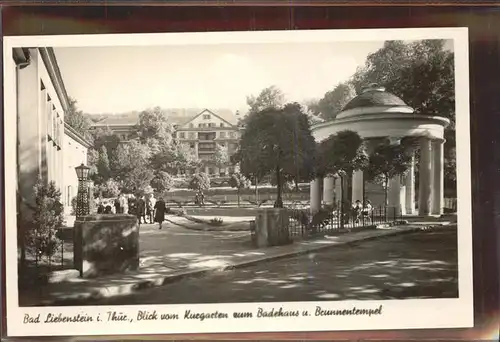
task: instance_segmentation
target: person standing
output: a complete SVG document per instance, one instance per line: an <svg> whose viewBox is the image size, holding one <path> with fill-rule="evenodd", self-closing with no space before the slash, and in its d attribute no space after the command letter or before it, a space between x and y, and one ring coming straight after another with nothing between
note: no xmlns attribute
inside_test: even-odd
<svg viewBox="0 0 500 342"><path fill-rule="evenodd" d="M165 214L167 210L165 202L164 202L162 197L160 197L158 201L155 203L154 208L154 216L155 222L159 222L159 229L162 229L162 224L165 219Z"/></svg>
<svg viewBox="0 0 500 342"><path fill-rule="evenodd" d="M120 197L120 214L124 214L127 213L128 209L128 201L124 194L121 194Z"/></svg>
<svg viewBox="0 0 500 342"><path fill-rule="evenodd" d="M120 202L121 204L120 198L121 194L119 197L114 200L115 214L119 214L121 211Z"/></svg>
<svg viewBox="0 0 500 342"><path fill-rule="evenodd" d="M150 195L147 200L146 207L146 214L148 218L150 224L152 224L154 221L154 210L156 202L156 199L154 198L154 194L150 194Z"/></svg>
<svg viewBox="0 0 500 342"><path fill-rule="evenodd" d="M140 226L142 220L144 220L144 223L146 223L145 212L145 201L143 195L142 197L138 195L137 197L136 204L136 215Z"/></svg>

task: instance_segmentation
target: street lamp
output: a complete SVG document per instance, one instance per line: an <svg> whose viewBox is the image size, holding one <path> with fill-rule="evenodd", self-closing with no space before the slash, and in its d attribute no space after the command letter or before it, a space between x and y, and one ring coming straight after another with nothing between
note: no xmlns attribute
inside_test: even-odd
<svg viewBox="0 0 500 342"><path fill-rule="evenodd" d="M90 168L86 166L82 163L81 165L75 168L78 180L78 189L76 211L76 218L78 219L86 215L89 215L90 211L88 193L88 184L87 184L90 171Z"/></svg>

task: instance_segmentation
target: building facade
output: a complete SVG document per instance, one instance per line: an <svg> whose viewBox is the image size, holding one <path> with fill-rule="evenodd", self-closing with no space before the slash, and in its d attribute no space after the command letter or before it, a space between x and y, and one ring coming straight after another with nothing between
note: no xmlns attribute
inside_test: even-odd
<svg viewBox="0 0 500 342"><path fill-rule="evenodd" d="M237 150L241 133L237 123L238 119L237 115L227 111L221 112L204 109L204 110L194 112L185 110L166 111L166 117L167 121L174 128L173 137L175 142L187 146L192 149L203 165L201 171L205 172L213 176L225 176L236 170L235 167L229 163L222 165L217 165L214 157L218 148L226 151L228 156L233 155ZM131 113L120 115L111 115L93 124L92 129L109 129L124 142L137 138L137 125L139 118L139 112L131 112ZM193 171L180 169L176 171L178 177L189 175Z"/></svg>
<svg viewBox="0 0 500 342"><path fill-rule="evenodd" d="M7 70L11 73L14 84L7 85L6 89L12 90L11 96L16 99L14 109L17 122L15 135L17 143L17 170L18 220L19 228L30 224L33 211L35 207L34 186L39 178L46 184L52 181L61 192L61 199L65 206L71 205L71 199L68 204L68 181L73 188L75 173L75 162L87 164L87 149L89 145L75 132L66 125L64 119L69 107L69 100L53 49L49 48L15 48L12 52L12 60L5 61ZM78 155L74 155L73 144L80 145Z"/></svg>
<svg viewBox="0 0 500 342"><path fill-rule="evenodd" d="M215 113L207 109L205 109L187 122L176 127L175 136L176 141L180 144L188 145L192 149L193 149L198 157L203 163L204 172L210 175L225 176L235 171L229 160L226 164L218 165L215 160L215 156L217 149L224 151L228 157L232 156L237 150L240 137L240 132L235 122L231 122ZM178 170L179 175L186 174L186 170Z"/></svg>
<svg viewBox="0 0 500 342"><path fill-rule="evenodd" d="M78 186L78 179L75 170L76 167L82 164L86 165L88 160L88 150L92 145L86 140L76 131L67 124L65 122L64 129L63 162L63 188L61 189L66 215L70 215L72 210L72 199L77 196Z"/></svg>

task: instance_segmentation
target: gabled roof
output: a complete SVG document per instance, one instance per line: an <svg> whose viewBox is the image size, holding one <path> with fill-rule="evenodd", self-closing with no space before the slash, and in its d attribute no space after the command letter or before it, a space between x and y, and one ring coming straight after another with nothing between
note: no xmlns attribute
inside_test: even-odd
<svg viewBox="0 0 500 342"><path fill-rule="evenodd" d="M234 126L237 124L237 120L235 116L233 115L232 114L233 120L231 121L229 121L227 117L222 117L224 116L217 114L219 113L214 113L214 112L208 109L204 109L196 115L189 120L183 123L182 125L185 125L192 121L198 117L203 114L209 114L214 116L218 118L228 124L232 126Z"/></svg>
<svg viewBox="0 0 500 342"><path fill-rule="evenodd" d="M207 111L234 126L237 124L237 117L233 112L227 109L223 109L211 111L205 109L201 111L198 109L165 109L165 114L167 118L167 122L173 125L177 125L181 126L188 123L205 111ZM106 114L90 115L90 117L94 119L93 127L133 126L137 124L139 120L139 116L140 112L136 111L129 112L118 114Z"/></svg>

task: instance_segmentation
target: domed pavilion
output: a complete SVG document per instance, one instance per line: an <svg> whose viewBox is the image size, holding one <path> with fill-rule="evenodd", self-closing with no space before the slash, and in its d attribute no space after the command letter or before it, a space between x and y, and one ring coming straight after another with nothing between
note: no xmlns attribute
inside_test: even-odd
<svg viewBox="0 0 500 342"><path fill-rule="evenodd" d="M415 210L417 206L419 216L442 215L444 203L444 130L449 124L448 118L417 113L400 98L386 91L383 87L372 84L349 102L337 116L334 120L313 124L312 131L314 138L319 142L338 132L346 130L357 132L370 145L370 141L377 142L387 138L391 144L400 144L403 139L410 138L417 142L411 152L413 156L411 165L407 173L403 176L397 176L390 180L388 186L388 206L396 208L396 212L406 215L418 214ZM340 199L335 196L340 193L340 181L331 175L323 179L317 178L311 182L311 211L316 212L320 207L322 202L326 204L331 204ZM364 192L363 171L356 171L352 176L352 181L349 187L351 195L346 197L353 202L357 200L363 201L363 195L369 200L369 193ZM418 148L420 152L418 202L415 195L415 161L414 154Z"/></svg>

